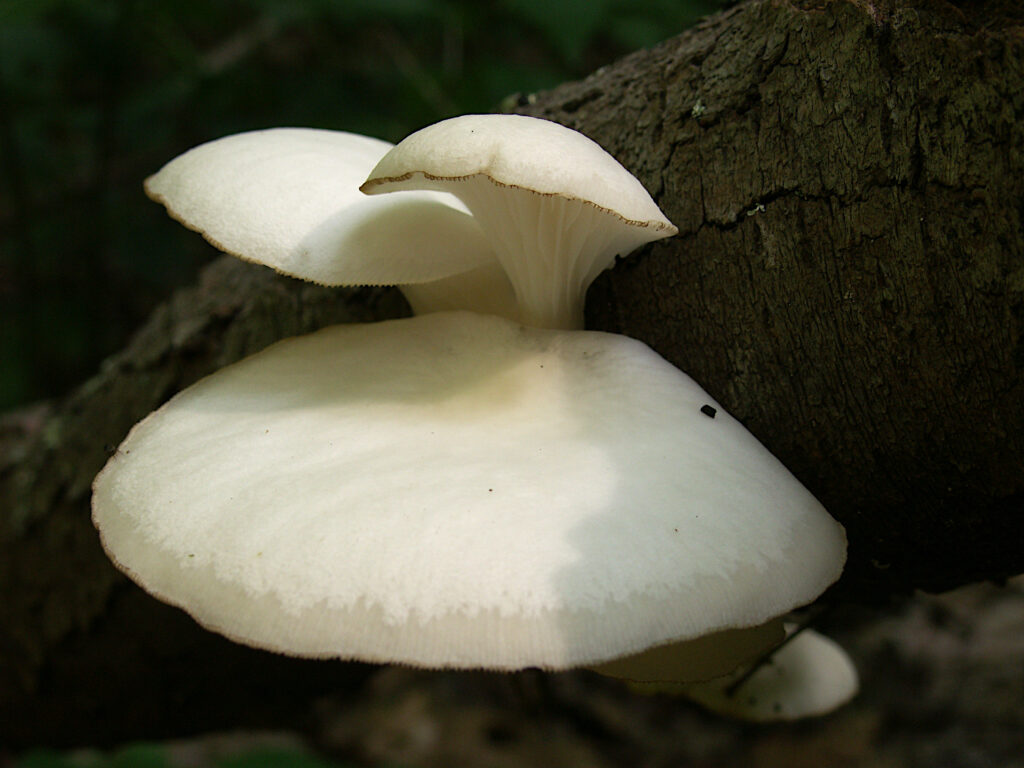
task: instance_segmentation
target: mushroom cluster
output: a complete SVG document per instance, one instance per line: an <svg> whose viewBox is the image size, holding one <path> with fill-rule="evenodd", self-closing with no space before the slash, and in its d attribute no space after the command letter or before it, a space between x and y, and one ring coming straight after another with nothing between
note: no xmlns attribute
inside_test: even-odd
<svg viewBox="0 0 1024 768"><path fill-rule="evenodd" d="M783 638L781 616L818 596L842 572L846 545L843 529L781 463L692 380L643 344L624 336L580 330L586 287L615 257L676 231L638 181L593 141L556 123L520 116L481 115L455 118L424 129L395 145L348 133L282 128L238 135L202 145L171 161L145 187L172 215L226 252L320 284L398 284L414 310L413 318L335 327L284 341L199 381L135 426L94 483L93 518L110 559L148 591L238 642L293 655L390 662L438 668L563 669L582 666L635 680L703 680L727 673Z"/></svg>

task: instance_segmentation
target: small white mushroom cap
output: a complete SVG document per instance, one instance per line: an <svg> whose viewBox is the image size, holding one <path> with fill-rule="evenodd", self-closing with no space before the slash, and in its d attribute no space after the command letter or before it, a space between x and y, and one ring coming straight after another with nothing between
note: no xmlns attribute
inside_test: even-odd
<svg viewBox="0 0 1024 768"><path fill-rule="evenodd" d="M464 297L460 308L487 310L492 303L501 306L513 305L511 289L477 223L453 196L435 192L413 192L373 199L358 192L360 183L392 145L384 141L345 132L295 128L280 128L233 135L203 144L173 159L145 182L148 195L165 205L174 218L205 236L216 247L241 258L271 267L285 274L326 285L387 285L426 284L476 271L475 292ZM446 298L444 290L434 286L419 291L418 311L432 311L437 308L423 296ZM485 286L479 279L480 269L490 278Z"/></svg>
<svg viewBox="0 0 1024 768"><path fill-rule="evenodd" d="M675 234L677 230L661 212L641 183L599 145L575 131L550 121L518 115L467 115L433 124L407 137L381 159L361 188L368 194L406 190L437 190L451 193L462 200L478 221L512 283L524 322L542 327L582 328L583 299L591 281L619 255L626 255L644 243Z"/></svg>
<svg viewBox="0 0 1024 768"><path fill-rule="evenodd" d="M791 720L824 715L842 706L855 696L859 688L859 678L852 660L837 643L813 630L805 629L790 640L737 687L736 682L750 670L742 669L718 679L685 685L682 689L684 695L712 711L735 718L760 722Z"/></svg>
<svg viewBox="0 0 1024 768"><path fill-rule="evenodd" d="M560 669L599 663L728 628L754 627L813 599L840 574L845 557L845 532L793 476L694 382L638 341L612 334L531 329L496 317L458 311L360 326L339 326L283 342L198 382L136 426L94 482L93 515L110 558L151 593L190 612L199 622L241 642L290 654L447 667ZM713 419L700 411L708 404L719 409Z"/></svg>

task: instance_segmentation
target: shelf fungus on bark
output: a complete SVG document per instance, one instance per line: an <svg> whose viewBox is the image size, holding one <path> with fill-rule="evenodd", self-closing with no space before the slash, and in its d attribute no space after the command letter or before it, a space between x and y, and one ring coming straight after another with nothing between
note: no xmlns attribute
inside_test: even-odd
<svg viewBox="0 0 1024 768"><path fill-rule="evenodd" d="M591 668L631 679L703 679L729 671L780 640L781 615L814 599L841 574L846 546L844 531L782 464L692 380L636 339L578 329L586 286L617 255L675 231L637 181L593 142L558 125L520 116L468 116L426 129L395 147L351 134L285 129L243 134L198 147L167 165L146 187L173 215L231 253L316 282L397 284L430 288L413 318L331 328L279 343L193 385L137 425L94 483L93 516L110 558L145 589L234 640L287 654L454 668Z"/></svg>

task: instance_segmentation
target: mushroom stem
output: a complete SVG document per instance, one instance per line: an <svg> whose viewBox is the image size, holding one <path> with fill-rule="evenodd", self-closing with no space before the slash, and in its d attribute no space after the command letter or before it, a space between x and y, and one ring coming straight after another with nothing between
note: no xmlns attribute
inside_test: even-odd
<svg viewBox="0 0 1024 768"><path fill-rule="evenodd" d="M494 315L518 322L524 322L511 285L505 272L496 259L476 268L434 281L403 284L398 286L416 316L441 311L465 310Z"/></svg>
<svg viewBox="0 0 1024 768"><path fill-rule="evenodd" d="M475 176L457 189L457 195L476 218L513 286L522 322L532 326L566 330L582 330L585 294L589 285L599 273L610 266L616 254L625 250L625 243L620 243L606 221L607 213L580 200L522 190L517 194L509 195L507 187L484 176Z"/></svg>

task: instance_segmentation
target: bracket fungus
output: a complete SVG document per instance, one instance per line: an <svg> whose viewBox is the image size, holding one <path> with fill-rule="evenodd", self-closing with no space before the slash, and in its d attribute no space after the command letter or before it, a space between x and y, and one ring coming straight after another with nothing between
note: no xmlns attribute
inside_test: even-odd
<svg viewBox="0 0 1024 768"><path fill-rule="evenodd" d="M627 678L703 679L729 671L781 638L781 615L812 600L840 575L845 558L845 532L787 469L700 387L642 343L619 335L579 330L583 295L592 278L618 255L675 230L636 180L592 141L546 121L510 116L469 116L426 129L394 147L348 134L285 129L232 136L185 153L150 180L146 189L179 219L231 253L318 282L403 284L424 287L428 297L412 318L331 328L282 342L193 384L136 426L94 482L93 515L107 552L117 565L155 596L185 609L202 624L243 643L294 655L402 663L436 668L557 669L588 666Z"/></svg>

